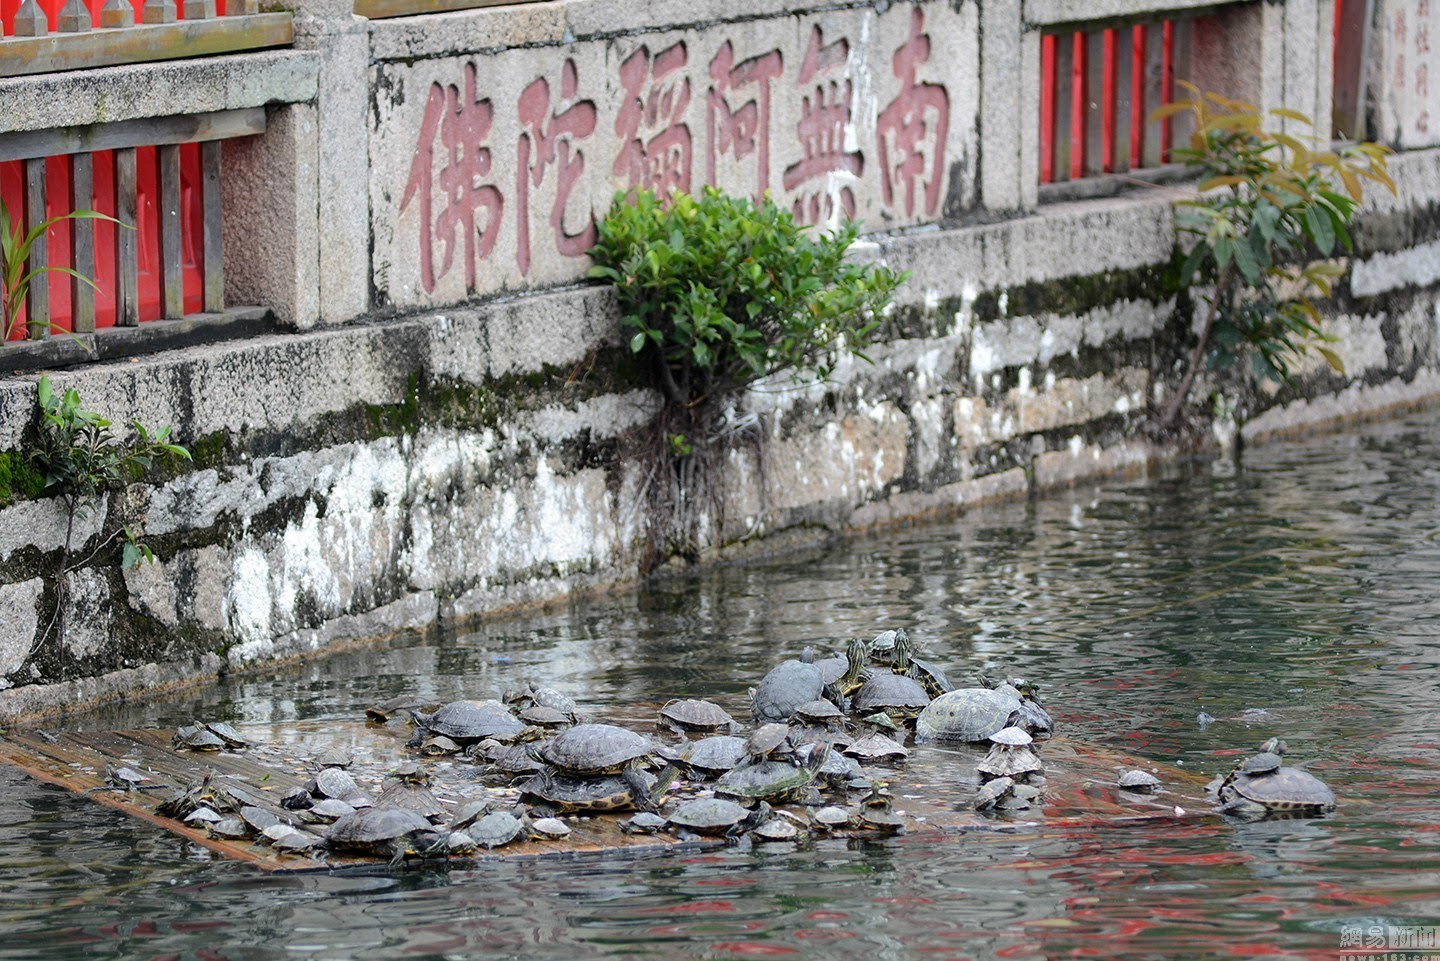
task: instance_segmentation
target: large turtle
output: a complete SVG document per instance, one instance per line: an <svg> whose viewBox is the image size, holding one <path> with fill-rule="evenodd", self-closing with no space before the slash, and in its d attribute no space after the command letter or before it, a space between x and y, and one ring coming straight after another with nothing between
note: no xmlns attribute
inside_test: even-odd
<svg viewBox="0 0 1440 961"><path fill-rule="evenodd" d="M905 675L882 671L874 674L856 693L850 705L852 711L868 715L876 711L882 711L902 719L917 716L932 700L919 683Z"/></svg>
<svg viewBox="0 0 1440 961"><path fill-rule="evenodd" d="M429 736L441 735L463 746L489 738L499 741L514 741L527 730L526 725L512 714L501 702L493 700L461 700L448 703L432 714L411 712L417 728L408 745L419 748Z"/></svg>
<svg viewBox="0 0 1440 961"><path fill-rule="evenodd" d="M545 771L523 782L520 787L522 797L548 805L558 813L635 810L654 811L667 790L676 780L678 769L668 765L658 777L630 768L619 774L582 777Z"/></svg>
<svg viewBox="0 0 1440 961"><path fill-rule="evenodd" d="M943 695L931 701L918 716L916 722L916 732L918 740L947 740L971 742L984 742L1001 730L1010 726L1021 710L1019 699L1005 692L983 688L962 688Z"/></svg>
<svg viewBox="0 0 1440 961"><path fill-rule="evenodd" d="M1296 767L1280 767L1267 773L1251 774L1236 772L1220 789L1221 812L1242 817L1261 817L1272 814L1292 816L1318 816L1335 810L1336 800L1333 791L1316 777Z"/></svg>
<svg viewBox="0 0 1440 961"><path fill-rule="evenodd" d="M671 825L697 834L720 835L733 835L743 830L748 825L762 822L768 819L770 812L768 805L762 804L756 810L752 811L734 802L716 797L695 799L684 804L671 813L668 820Z"/></svg>
<svg viewBox="0 0 1440 961"><path fill-rule="evenodd" d="M787 759L766 759L753 761L735 768L720 778L714 786L715 796L732 798L744 801L782 801L794 799L806 799L812 784L830 754L829 744L822 744L812 750L803 764Z"/></svg>
<svg viewBox="0 0 1440 961"><path fill-rule="evenodd" d="M627 729L612 725L594 723L578 725L563 731L536 752L537 757L562 772L577 775L616 774L655 751L655 746L651 740Z"/></svg>
<svg viewBox="0 0 1440 961"><path fill-rule="evenodd" d="M792 659L784 661L771 670L750 693L752 716L759 721L786 721L802 704L821 698L824 685L824 673L813 663Z"/></svg>
<svg viewBox="0 0 1440 961"><path fill-rule="evenodd" d="M394 808L366 808L340 818L325 833L327 845L336 849L357 851L374 854L389 853L392 857L392 863L398 863L411 849L410 836L418 832L433 830L430 822L413 811Z"/></svg>

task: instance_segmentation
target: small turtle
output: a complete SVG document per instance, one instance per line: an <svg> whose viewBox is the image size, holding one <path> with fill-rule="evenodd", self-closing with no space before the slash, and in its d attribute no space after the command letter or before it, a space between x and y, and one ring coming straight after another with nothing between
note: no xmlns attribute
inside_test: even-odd
<svg viewBox="0 0 1440 961"><path fill-rule="evenodd" d="M322 797L346 800L362 793L353 778L341 768L325 768L318 773L309 788L311 794Z"/></svg>
<svg viewBox="0 0 1440 961"><path fill-rule="evenodd" d="M862 763L891 760L903 760L909 756L909 750L884 734L874 733L851 743L843 749L843 753L856 759Z"/></svg>
<svg viewBox="0 0 1440 961"><path fill-rule="evenodd" d="M896 813L888 807L878 807L862 806L858 816L859 825L865 829L885 834L899 834L905 831L905 822L902 816Z"/></svg>
<svg viewBox="0 0 1440 961"><path fill-rule="evenodd" d="M519 718L527 724L543 728L557 728L567 726L574 723L574 715L543 705L533 704L520 711Z"/></svg>
<svg viewBox="0 0 1440 961"><path fill-rule="evenodd" d="M1274 814L1303 817L1324 815L1335 809L1336 799L1332 790L1316 777L1298 768L1282 766L1273 771L1259 774L1237 773L1219 789L1220 813L1243 817L1261 817Z"/></svg>
<svg viewBox="0 0 1440 961"><path fill-rule="evenodd" d="M314 799L308 790L302 786L294 786L281 799L280 806L288 810L302 810L310 808L314 804Z"/></svg>
<svg viewBox="0 0 1440 961"><path fill-rule="evenodd" d="M712 835L736 835L749 825L768 818L769 810L767 804L753 812L739 804L717 797L695 799L685 803L672 812L668 820L671 825L697 834Z"/></svg>
<svg viewBox="0 0 1440 961"><path fill-rule="evenodd" d="M212 836L228 840L238 840L246 838L250 832L248 825L240 817L227 817L218 821L205 824L206 829Z"/></svg>
<svg viewBox="0 0 1440 961"><path fill-rule="evenodd" d="M783 756L793 753L794 746L791 740L791 731L787 725L779 723L769 723L756 728L745 741L744 749L747 756L753 759L760 759Z"/></svg>
<svg viewBox="0 0 1440 961"><path fill-rule="evenodd" d="M1020 710L1020 700L1011 694L982 687L954 690L931 701L916 719L916 735L919 740L949 740L971 742L987 742L991 735L1009 726Z"/></svg>
<svg viewBox="0 0 1440 961"><path fill-rule="evenodd" d="M1287 753L1288 747L1286 741L1278 737L1271 737L1262 744L1259 749L1261 753L1271 753L1282 756Z"/></svg>
<svg viewBox="0 0 1440 961"><path fill-rule="evenodd" d="M397 780L386 788L376 800L376 806L382 808L391 807L410 810L428 819L438 819L446 813L445 808L430 790L422 784L402 779Z"/></svg>
<svg viewBox="0 0 1440 961"><path fill-rule="evenodd" d="M822 670L813 663L793 659L784 661L771 670L750 693L752 715L756 721L783 721L789 718L798 707L821 697L825 685Z"/></svg>
<svg viewBox="0 0 1440 961"><path fill-rule="evenodd" d="M410 835L431 829L431 823L413 811L390 808L368 808L343 817L330 826L325 835L328 845L339 850L351 850L374 854L392 854L392 863L398 863L411 848L409 841Z"/></svg>
<svg viewBox="0 0 1440 961"><path fill-rule="evenodd" d="M323 752L314 759L313 764L322 769L331 767L342 768L349 768L353 762L352 757L344 751L336 749L330 749Z"/></svg>
<svg viewBox="0 0 1440 961"><path fill-rule="evenodd" d="M115 767L106 764L106 784L89 789L84 794L100 792L127 792L163 789L166 785L153 782L149 776L133 768L126 766Z"/></svg>
<svg viewBox="0 0 1440 961"><path fill-rule="evenodd" d="M428 769L425 765L415 761L402 761L388 772L389 777L406 783L422 785L427 785L432 781Z"/></svg>
<svg viewBox="0 0 1440 961"><path fill-rule="evenodd" d="M202 752L218 751L225 747L225 741L220 737L202 725L195 724L181 727L177 730L173 740L176 746L188 750Z"/></svg>
<svg viewBox="0 0 1440 961"><path fill-rule="evenodd" d="M1011 795L1016 784L1012 778L1002 776L985 782L978 790L973 805L976 811L986 811L994 809L1003 799Z"/></svg>
<svg viewBox="0 0 1440 961"><path fill-rule="evenodd" d="M742 761L747 755L745 739L728 735L717 735L686 743L677 754L677 759L692 776L703 778L713 777L730 770Z"/></svg>
<svg viewBox="0 0 1440 961"><path fill-rule="evenodd" d="M266 827L260 832L262 836L272 843L279 840L287 835L299 831L296 827L287 823L277 821L276 823Z"/></svg>
<svg viewBox="0 0 1440 961"><path fill-rule="evenodd" d="M803 704L796 708L791 717L791 721L803 724L817 725L827 728L835 727L843 724L846 716L837 706L827 699L821 698Z"/></svg>
<svg viewBox="0 0 1440 961"><path fill-rule="evenodd" d="M606 724L581 724L561 732L543 748L536 752L539 759L566 773L580 775L619 773L628 766L653 752L656 748L649 739L626 729Z"/></svg>
<svg viewBox="0 0 1440 961"><path fill-rule="evenodd" d="M1032 785L1020 783L1015 783L1006 796L1001 798L997 803L997 808L1007 811L1022 810L1027 810L1040 795L1040 790Z"/></svg>
<svg viewBox="0 0 1440 961"><path fill-rule="evenodd" d="M513 775L537 772L543 769L541 762L535 759L526 745L504 745L495 743L490 750L481 754L489 763L488 773L504 775Z"/></svg>
<svg viewBox="0 0 1440 961"><path fill-rule="evenodd" d="M852 813L843 807L831 805L816 809L811 816L814 823L823 829L832 831L848 827L853 819Z"/></svg>
<svg viewBox="0 0 1440 961"><path fill-rule="evenodd" d="M948 679L937 665L915 658L907 635L902 643L898 638L892 666L893 671L904 674L921 685L932 699L950 691L952 687Z"/></svg>
<svg viewBox="0 0 1440 961"><path fill-rule="evenodd" d="M879 632L867 645L869 658L881 664L888 664L893 661L898 643L903 636L908 643L908 634L902 629L897 630L886 630Z"/></svg>
<svg viewBox="0 0 1440 961"><path fill-rule="evenodd" d="M851 641L843 658L844 664L844 668L838 676L832 678L833 666L830 661L819 662L823 672L825 684L822 690L824 697L844 710L849 710L849 700L870 676L868 668L868 651L865 640L856 638Z"/></svg>
<svg viewBox="0 0 1440 961"><path fill-rule="evenodd" d="M1149 794L1157 792L1161 786L1161 781L1151 773L1137 769L1122 770L1117 780L1117 785L1120 789L1136 793Z"/></svg>
<svg viewBox="0 0 1440 961"><path fill-rule="evenodd" d="M278 851L286 853L301 853L313 850L323 844L323 839L317 835L310 832L296 829L291 831L272 841L272 847Z"/></svg>
<svg viewBox="0 0 1440 961"><path fill-rule="evenodd" d="M333 798L326 798L310 807L309 811L311 815L328 820L336 820L354 813L357 809L346 801Z"/></svg>
<svg viewBox="0 0 1440 961"><path fill-rule="evenodd" d="M212 734L221 739L225 747L234 750L239 750L249 746L248 740L229 724L224 722L205 722L202 726Z"/></svg>
<svg viewBox="0 0 1440 961"><path fill-rule="evenodd" d="M530 826L531 832L537 837L549 840L558 840L567 837L571 832L571 828L558 818L548 817L534 821Z"/></svg>
<svg viewBox="0 0 1440 961"><path fill-rule="evenodd" d="M502 846L516 840L525 828L522 821L508 812L492 812L479 819L466 828L465 832L477 844L490 849Z"/></svg>
<svg viewBox="0 0 1440 961"><path fill-rule="evenodd" d="M661 721L679 733L690 732L704 734L732 733L738 727L733 717L721 707L709 701L694 699L670 700L659 711Z"/></svg>
<svg viewBox="0 0 1440 961"><path fill-rule="evenodd" d="M575 720L578 705L573 699L552 688L535 686L533 682L527 682L525 687L518 691L506 692L503 698L507 703L514 703L526 706L535 706L553 709L569 716L571 722Z"/></svg>
<svg viewBox="0 0 1440 961"><path fill-rule="evenodd" d="M387 723L392 716L421 709L426 705L412 695L401 695L387 700L364 710L368 721L382 724Z"/></svg>
<svg viewBox="0 0 1440 961"><path fill-rule="evenodd" d="M223 816L207 806L203 806L197 808L183 818L184 822L202 825L216 823L224 819Z"/></svg>
<svg viewBox="0 0 1440 961"><path fill-rule="evenodd" d="M1023 728L1033 735L1039 737L1049 737L1053 732L1053 720L1041 703L1037 686L1023 677L1012 677L997 681L980 672L977 676L982 686L1016 698L1020 703L1018 715L1011 723Z"/></svg>
<svg viewBox="0 0 1440 961"><path fill-rule="evenodd" d="M452 831L463 829L476 820L498 809L499 802L494 799L480 799L466 802L458 808L446 827Z"/></svg>
<svg viewBox="0 0 1440 961"><path fill-rule="evenodd" d="M877 732L891 732L900 737L904 736L905 729L900 725L887 713L883 711L877 711L860 718L861 723L869 726Z"/></svg>
<svg viewBox="0 0 1440 961"><path fill-rule="evenodd" d="M1007 727L993 734L990 739L992 745L988 754L977 766L976 771L989 778L1005 776L1018 780L1028 776L1043 773L1043 766L1031 747L1034 739L1019 727Z"/></svg>
<svg viewBox="0 0 1440 961"><path fill-rule="evenodd" d="M887 672L879 672L865 682L853 698L850 706L852 711L868 714L877 711L882 711L895 717L906 718L916 717L931 702L931 698L919 683L906 676Z"/></svg>
<svg viewBox="0 0 1440 961"><path fill-rule="evenodd" d="M462 700L447 703L432 714L411 712L417 728L408 746L419 747L429 736L442 735L463 746L489 738L504 742L517 740L527 729L526 725L516 717L498 700Z"/></svg>
<svg viewBox="0 0 1440 961"><path fill-rule="evenodd" d="M772 817L754 828L752 834L756 840L766 842L777 842L794 841L802 835L798 826L788 818L780 817Z"/></svg>
<svg viewBox="0 0 1440 961"><path fill-rule="evenodd" d="M835 750L831 749L817 770L817 778L829 786L844 790L854 783L864 780L864 773L858 761ZM813 760L813 753L824 749L824 744L808 744L798 751L796 756L802 765L806 765Z"/></svg>
<svg viewBox="0 0 1440 961"><path fill-rule="evenodd" d="M279 817L264 809L253 805L248 805L241 808L240 816L254 833L262 833L267 828L282 823Z"/></svg>
<svg viewBox="0 0 1440 961"><path fill-rule="evenodd" d="M621 831L628 834L653 834L664 828L668 822L666 818L654 812L643 811L620 823Z"/></svg>
<svg viewBox="0 0 1440 961"><path fill-rule="evenodd" d="M421 753L427 756L447 756L461 752L461 746L453 740L443 735L436 735L424 740L420 746Z"/></svg>

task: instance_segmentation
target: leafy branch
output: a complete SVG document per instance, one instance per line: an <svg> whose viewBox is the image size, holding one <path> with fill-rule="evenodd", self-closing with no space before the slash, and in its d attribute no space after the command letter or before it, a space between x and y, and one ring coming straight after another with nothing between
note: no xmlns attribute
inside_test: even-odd
<svg viewBox="0 0 1440 961"><path fill-rule="evenodd" d="M28 296L30 287L48 273L59 273L72 277L94 289L98 289L94 281L70 267L55 265L26 269L34 245L52 225L65 220L91 219L108 221L126 229L135 229L109 216L93 210L78 210L48 218L22 233L24 225L17 219L13 219L6 205L0 199L0 343L18 334L20 312ZM47 321L45 325L54 332L63 329Z"/></svg>

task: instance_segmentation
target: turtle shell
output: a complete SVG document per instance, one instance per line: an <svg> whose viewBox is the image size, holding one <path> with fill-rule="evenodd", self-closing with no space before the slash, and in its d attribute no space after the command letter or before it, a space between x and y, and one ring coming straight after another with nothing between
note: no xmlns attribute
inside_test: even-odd
<svg viewBox="0 0 1440 961"><path fill-rule="evenodd" d="M531 829L534 834L539 837L552 840L564 838L571 833L571 828L559 819L551 817L537 820L532 823Z"/></svg>
<svg viewBox="0 0 1440 961"><path fill-rule="evenodd" d="M461 745L491 737L501 740L514 739L524 730L525 725L502 704L494 700L461 700L446 704L430 715L416 715L417 722L432 735L444 735Z"/></svg>
<svg viewBox="0 0 1440 961"><path fill-rule="evenodd" d="M534 706L552 709L573 717L577 709L577 704L573 699L554 689L546 687L530 688L527 696Z"/></svg>
<svg viewBox="0 0 1440 961"><path fill-rule="evenodd" d="M821 670L823 684L828 685L836 683L845 675L849 668L849 658L844 654L840 654L815 661L814 665Z"/></svg>
<svg viewBox="0 0 1440 961"><path fill-rule="evenodd" d="M990 736L989 740L993 743L1013 747L1024 746L1033 743L1033 737L1019 727L1012 726L1004 728Z"/></svg>
<svg viewBox="0 0 1440 961"><path fill-rule="evenodd" d="M618 772L628 764L654 751L654 744L647 738L621 727L605 724L581 724L561 732L539 752L541 759L562 771L577 774L598 774Z"/></svg>
<svg viewBox="0 0 1440 961"><path fill-rule="evenodd" d="M801 705L796 709L793 716L805 721L823 723L839 719L845 716L836 705L827 699L820 698Z"/></svg>
<svg viewBox="0 0 1440 961"><path fill-rule="evenodd" d="M310 807L310 813L322 818L335 820L354 813L357 809L344 800L328 798Z"/></svg>
<svg viewBox="0 0 1440 961"><path fill-rule="evenodd" d="M418 831L431 829L431 823L416 812L404 809L371 807L342 817L329 828L325 836L330 845L341 847L365 847L384 843Z"/></svg>
<svg viewBox="0 0 1440 961"><path fill-rule="evenodd" d="M669 816L669 822L673 825L699 833L724 834L747 819L752 814L749 810L737 803L720 798L701 798L684 803Z"/></svg>
<svg viewBox="0 0 1440 961"><path fill-rule="evenodd" d="M953 686L940 668L932 662L911 658L910 676L922 685L933 698L952 690Z"/></svg>
<svg viewBox="0 0 1440 961"><path fill-rule="evenodd" d="M870 657L880 660L887 660L893 655L898 640L902 632L898 630L886 630L878 633L870 642L868 646Z"/></svg>
<svg viewBox="0 0 1440 961"><path fill-rule="evenodd" d="M852 710L863 712L898 709L908 711L918 711L929 705L931 698L919 683L908 677L887 672L876 673L861 687L852 700Z"/></svg>
<svg viewBox="0 0 1440 961"><path fill-rule="evenodd" d="M1336 801L1333 791L1316 777L1298 768L1282 767L1272 773L1261 775L1238 774L1228 786L1243 798L1271 810L1279 811L1315 809L1328 812L1334 809Z"/></svg>
<svg viewBox="0 0 1440 961"><path fill-rule="evenodd" d="M548 772L528 779L520 785L521 796L547 804L566 812L605 811L633 810L636 806L635 787L624 776L612 774L595 777L578 777ZM642 774L648 784L652 781L650 776Z"/></svg>
<svg viewBox="0 0 1440 961"><path fill-rule="evenodd" d="M420 749L422 753L428 756L443 756L458 753L462 747L452 739L442 735L436 735L425 740L422 744Z"/></svg>
<svg viewBox="0 0 1440 961"><path fill-rule="evenodd" d="M718 705L712 702L698 699L671 700L659 710L660 715L665 721L684 729L707 732L733 729L735 724L734 718Z"/></svg>
<svg viewBox="0 0 1440 961"><path fill-rule="evenodd" d="M756 728L745 742L745 751L752 756L763 757L784 749L790 741L790 730L786 725L778 723L769 723Z"/></svg>
<svg viewBox="0 0 1440 961"><path fill-rule="evenodd" d="M1277 771L1283 763L1281 756L1272 752L1263 752L1247 758L1235 769L1241 773L1253 775L1266 774Z"/></svg>
<svg viewBox="0 0 1440 961"><path fill-rule="evenodd" d="M951 740L973 742L985 741L1002 729L1009 726L1012 719L1020 709L1020 701L1011 695L985 688L963 688L943 695L931 701L919 715L916 722L917 737L926 740Z"/></svg>
<svg viewBox="0 0 1440 961"><path fill-rule="evenodd" d="M666 818L652 812L641 812L621 823L621 830L625 833L653 834L663 828L668 823Z"/></svg>
<svg viewBox="0 0 1440 961"><path fill-rule="evenodd" d="M413 811L428 819L435 818L445 814L445 809L431 791L422 785L405 781L396 781L377 797L376 806L380 808L402 808Z"/></svg>
<svg viewBox="0 0 1440 961"><path fill-rule="evenodd" d="M767 673L751 694L752 713L755 719L765 721L785 721L802 705L821 697L824 684L824 674L817 664L787 659Z"/></svg>
<svg viewBox="0 0 1440 961"><path fill-rule="evenodd" d="M781 798L813 781L816 772L786 760L764 759L735 768L723 775L715 784L714 790L717 795L749 799Z"/></svg>
<svg viewBox="0 0 1440 961"><path fill-rule="evenodd" d="M230 724L223 722L207 722L203 725L208 731L221 739L227 747L234 749L240 749L248 746L248 741Z"/></svg>
<svg viewBox="0 0 1440 961"><path fill-rule="evenodd" d="M1010 795L1015 786L1015 782L1009 776L1002 776L988 781L982 785L975 797L974 806L976 810L983 811L992 808L1002 799Z"/></svg>
<svg viewBox="0 0 1440 961"><path fill-rule="evenodd" d="M249 826L239 817L228 817L216 822L210 822L205 825L208 832L214 836L232 840L245 838L249 833Z"/></svg>
<svg viewBox="0 0 1440 961"><path fill-rule="evenodd" d="M852 743L844 749L844 753L863 762L893 758L903 759L909 755L909 750L884 734L874 733Z"/></svg>
<svg viewBox="0 0 1440 961"><path fill-rule="evenodd" d="M240 816L254 831L263 833L269 827L282 823L279 817L260 807L247 805L241 808Z"/></svg>
<svg viewBox="0 0 1440 961"><path fill-rule="evenodd" d="M505 845L516 839L524 828L521 821L508 812L494 812L481 818L466 828L465 833L477 844L489 848L493 848Z"/></svg>
<svg viewBox="0 0 1440 961"><path fill-rule="evenodd" d="M533 704L520 712L520 719L529 724L550 727L566 725L573 721L573 715L544 705Z"/></svg>
<svg viewBox="0 0 1440 961"><path fill-rule="evenodd" d="M1142 770L1135 769L1125 771L1118 777L1117 784L1122 789L1134 791L1151 791L1161 786L1160 780L1152 774Z"/></svg>
<svg viewBox="0 0 1440 961"><path fill-rule="evenodd" d="M759 840L766 841L787 841L796 839L800 835L800 830L792 821L782 817L776 817L768 820L756 827L753 832L754 836Z"/></svg>
<svg viewBox="0 0 1440 961"><path fill-rule="evenodd" d="M686 744L682 749L678 759L691 769L703 772L716 773L727 771L739 764L746 755L746 739L728 735L716 735Z"/></svg>
<svg viewBox="0 0 1440 961"><path fill-rule="evenodd" d="M350 775L340 768L326 768L317 774L314 784L315 788L311 793L320 795L324 797L344 800L360 793L359 787Z"/></svg>
<svg viewBox="0 0 1440 961"><path fill-rule="evenodd" d="M812 816L815 822L827 828L843 827L849 824L852 818L851 812L842 807L832 805L817 809Z"/></svg>

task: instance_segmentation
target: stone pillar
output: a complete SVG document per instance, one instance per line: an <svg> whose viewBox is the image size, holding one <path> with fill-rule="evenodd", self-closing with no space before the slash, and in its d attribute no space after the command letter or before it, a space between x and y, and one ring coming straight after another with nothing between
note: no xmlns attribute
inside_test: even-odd
<svg viewBox="0 0 1440 961"><path fill-rule="evenodd" d="M1374 0L1375 10L1370 32L1367 96L1373 136L1397 149L1411 149L1440 145L1440 3L1433 0Z"/></svg>
<svg viewBox="0 0 1440 961"><path fill-rule="evenodd" d="M980 6L980 73L981 95L980 141L984 146L980 160L980 207L993 214L1025 208L1027 162L1033 168L1038 124L1038 87L1038 33L1022 33L1021 0L991 0ZM1030 207L1034 202L1034 185L1039 173L1029 177ZM1028 70L1033 58L1036 70Z"/></svg>

